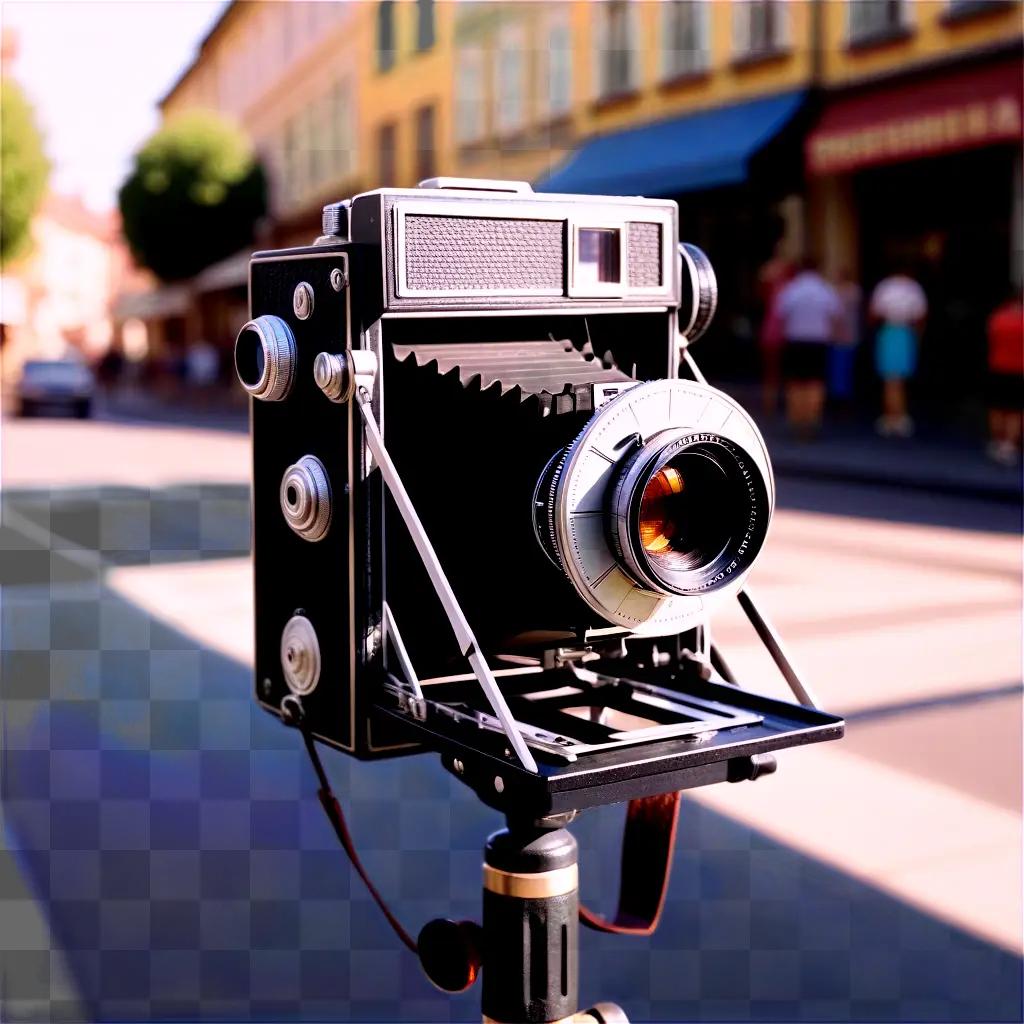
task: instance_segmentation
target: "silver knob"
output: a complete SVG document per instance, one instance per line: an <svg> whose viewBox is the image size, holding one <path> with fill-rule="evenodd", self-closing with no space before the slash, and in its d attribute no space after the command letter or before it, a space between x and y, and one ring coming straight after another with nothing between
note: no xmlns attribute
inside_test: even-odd
<svg viewBox="0 0 1024 1024"><path fill-rule="evenodd" d="M689 243L679 243L679 254L682 267L682 302L679 316L681 334L691 343L703 335L709 326L716 312L718 300L717 279L709 258L700 248Z"/></svg>
<svg viewBox="0 0 1024 1024"><path fill-rule="evenodd" d="M326 470L321 461L312 455L305 455L286 470L281 482L279 494L282 513L290 528L303 539L314 542L321 540L328 532L332 516L332 505L330 485Z"/></svg>
<svg viewBox="0 0 1024 1024"><path fill-rule="evenodd" d="M337 354L322 352L315 357L313 370L315 383L333 403L343 403L351 400L357 388L362 388L372 396L378 365L377 358L372 351L364 349L348 349L344 352Z"/></svg>
<svg viewBox="0 0 1024 1024"><path fill-rule="evenodd" d="M296 371L297 351L294 336L288 324L278 316L266 315L249 321L241 329L236 339L234 354L236 372L244 389L255 398L266 401L278 401L286 397L292 385Z"/></svg>
<svg viewBox="0 0 1024 1024"><path fill-rule="evenodd" d="M287 685L292 692L301 696L308 694L314 690L319 680L321 665L320 648L315 630L309 619L301 615L295 615L286 624L282 632L280 647L280 654L282 669Z"/></svg>

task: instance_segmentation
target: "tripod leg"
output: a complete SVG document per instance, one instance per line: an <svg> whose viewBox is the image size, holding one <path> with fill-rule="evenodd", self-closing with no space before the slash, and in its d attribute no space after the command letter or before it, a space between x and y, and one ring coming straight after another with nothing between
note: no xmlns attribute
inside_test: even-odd
<svg viewBox="0 0 1024 1024"><path fill-rule="evenodd" d="M483 907L483 986L482 1007L484 1024L512 1024L516 1022L572 1022L578 999L578 887L577 844L567 829L541 830L531 826L505 829L489 837L485 850Z"/></svg>

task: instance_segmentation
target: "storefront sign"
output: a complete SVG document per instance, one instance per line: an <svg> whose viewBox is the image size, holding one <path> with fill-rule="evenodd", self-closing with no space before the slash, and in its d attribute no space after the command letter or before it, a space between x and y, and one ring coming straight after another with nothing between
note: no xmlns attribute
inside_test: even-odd
<svg viewBox="0 0 1024 1024"><path fill-rule="evenodd" d="M1021 71L1019 65L1009 69L986 69L981 73L955 75L941 80L842 100L828 109L806 142L805 155L808 173L819 174L842 172L874 165L918 158L967 148L1020 139L1022 132Z"/></svg>

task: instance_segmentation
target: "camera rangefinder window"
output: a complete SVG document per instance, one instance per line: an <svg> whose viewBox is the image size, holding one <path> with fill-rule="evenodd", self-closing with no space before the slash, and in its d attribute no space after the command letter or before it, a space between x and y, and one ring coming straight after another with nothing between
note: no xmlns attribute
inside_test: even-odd
<svg viewBox="0 0 1024 1024"><path fill-rule="evenodd" d="M577 232L577 260L575 274L576 286L584 286L598 284L617 284L621 282L621 231L617 228L600 228L578 227Z"/></svg>

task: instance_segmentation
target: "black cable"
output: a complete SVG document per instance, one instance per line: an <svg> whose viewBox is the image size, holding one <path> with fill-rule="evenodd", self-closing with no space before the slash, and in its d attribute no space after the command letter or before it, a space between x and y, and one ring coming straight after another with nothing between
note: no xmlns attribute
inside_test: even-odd
<svg viewBox="0 0 1024 1024"><path fill-rule="evenodd" d="M315 740L306 727L300 724L299 727L308 753L320 785L318 797L341 845L354 868L364 883L367 889L398 937L411 952L418 954L418 945L390 910L367 873L357 853L342 809L332 790L315 745Z"/></svg>

